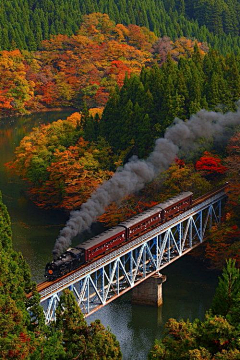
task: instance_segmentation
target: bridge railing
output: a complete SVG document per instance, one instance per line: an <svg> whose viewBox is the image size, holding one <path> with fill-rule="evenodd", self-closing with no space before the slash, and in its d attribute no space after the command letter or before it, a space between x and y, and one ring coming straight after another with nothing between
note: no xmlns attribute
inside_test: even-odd
<svg viewBox="0 0 240 360"><path fill-rule="evenodd" d="M193 207L170 220L136 239L124 244L124 245L99 259L92 263L87 265L71 274L67 276L55 283L40 291L41 301L45 300L49 297L55 292L58 292L65 288L70 286L76 282L80 278L93 271L111 262L115 259L124 254L129 252L129 250L133 250L149 238L153 237L158 234L167 230L168 228L181 222L186 218L193 215L217 201L226 196L225 192L223 191L211 197L199 204Z"/></svg>

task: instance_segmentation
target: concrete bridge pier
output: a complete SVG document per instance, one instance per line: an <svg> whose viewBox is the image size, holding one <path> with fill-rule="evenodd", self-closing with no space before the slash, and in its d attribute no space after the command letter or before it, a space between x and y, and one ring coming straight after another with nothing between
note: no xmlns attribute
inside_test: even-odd
<svg viewBox="0 0 240 360"><path fill-rule="evenodd" d="M163 275L159 273L155 273L155 274L132 289L132 303L135 304L144 305L157 306L157 307L161 306L163 302L162 293L162 283L166 281L166 275Z"/></svg>

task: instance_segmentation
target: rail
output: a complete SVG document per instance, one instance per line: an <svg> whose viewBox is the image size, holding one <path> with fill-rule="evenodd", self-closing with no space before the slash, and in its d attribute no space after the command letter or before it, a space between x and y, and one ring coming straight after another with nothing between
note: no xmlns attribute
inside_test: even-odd
<svg viewBox="0 0 240 360"><path fill-rule="evenodd" d="M44 289L39 291L40 297L41 295L41 300L46 299L51 296L51 294L57 291L61 291L62 289L72 285L77 280L87 274L109 263L119 256L129 252L129 250L133 250L141 244L145 242L148 238L153 237L161 232L166 230L173 225L176 224L176 225L184 219L197 213L201 210L207 207L209 204L214 203L222 198L226 197L223 187L222 191L218 190L210 194L205 195L199 204L199 200L202 198L197 199L191 208L163 224L155 228L134 240L131 241L123 245L119 248L104 256L92 263L85 266L78 270L73 273L66 275L58 281L50 285L46 285Z"/></svg>

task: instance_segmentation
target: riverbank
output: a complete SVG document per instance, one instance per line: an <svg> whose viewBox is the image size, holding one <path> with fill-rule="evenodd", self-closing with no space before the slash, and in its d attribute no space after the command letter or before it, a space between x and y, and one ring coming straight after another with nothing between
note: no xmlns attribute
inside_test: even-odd
<svg viewBox="0 0 240 360"><path fill-rule="evenodd" d="M216 271L210 271L206 266L190 256L186 256L164 269L163 274L167 275L168 280L163 287L163 296L164 302L162 307L158 308L146 306L132 305L130 292L97 312L88 319L89 323L98 317L105 326L109 326L120 342L124 360L141 360L146 358L155 338L160 338L164 324L170 317L181 318L193 320L196 316L201 319L211 303L217 281ZM60 118L65 118L70 115L65 112L45 112L38 114L13 118L0 124L0 188L3 194L4 202L7 206L12 221L13 243L14 249L22 252L31 269L34 281L39 282L44 280L43 274L46 263L52 259L52 251L56 238L68 219L67 215L61 212L39 209L24 197L25 184L19 178L10 176L3 164L13 159L15 147L19 145L22 138L30 133L32 128L44 123L49 123Z"/></svg>
<svg viewBox="0 0 240 360"><path fill-rule="evenodd" d="M35 109L30 111L25 114L17 113L10 113L12 112L6 113L1 113L0 111L0 120L3 119L12 118L14 117L19 118L25 116L31 116L37 114L47 113L52 112L80 112L80 109L79 109L72 107L57 107L55 108L43 108Z"/></svg>

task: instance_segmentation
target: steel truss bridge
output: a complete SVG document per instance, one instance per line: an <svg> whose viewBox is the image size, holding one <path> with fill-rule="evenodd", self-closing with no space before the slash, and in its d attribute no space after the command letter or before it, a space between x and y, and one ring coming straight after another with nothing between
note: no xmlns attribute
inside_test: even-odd
<svg viewBox="0 0 240 360"><path fill-rule="evenodd" d="M214 223L219 224L221 220L221 215L222 203L226 195L224 191L221 191L212 196L197 202L190 209L139 237L127 243L93 262L82 267L52 283L48 282L46 287L39 291L41 298L40 302L43 307L47 324L55 319L55 311L60 299L61 292L67 288L71 290L75 296L78 304L86 317L112 301L162 269L190 251L203 242L206 235L207 230L211 228Z"/></svg>

